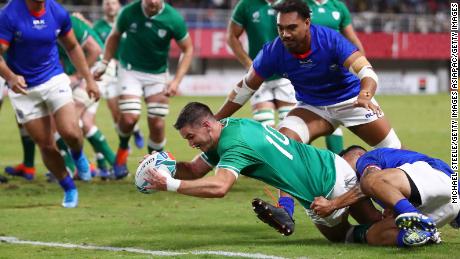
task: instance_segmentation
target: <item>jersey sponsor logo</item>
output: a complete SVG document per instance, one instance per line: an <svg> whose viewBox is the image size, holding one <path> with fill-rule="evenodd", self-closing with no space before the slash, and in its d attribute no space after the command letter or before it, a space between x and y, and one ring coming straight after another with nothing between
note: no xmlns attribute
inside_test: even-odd
<svg viewBox="0 0 460 259"><path fill-rule="evenodd" d="M260 15L259 11L257 11L253 13L252 16L252 21L255 23L259 23L260 21Z"/></svg>
<svg viewBox="0 0 460 259"><path fill-rule="evenodd" d="M275 15L276 14L275 10L270 8L270 9L267 10L267 14L271 16Z"/></svg>
<svg viewBox="0 0 460 259"><path fill-rule="evenodd" d="M377 114L373 112L371 112L366 114L365 115L366 120L367 119L372 117Z"/></svg>
<svg viewBox="0 0 460 259"><path fill-rule="evenodd" d="M308 68L312 68L316 66L311 59L307 59L309 60L299 60L300 66L303 67Z"/></svg>
<svg viewBox="0 0 460 259"><path fill-rule="evenodd" d="M145 26L148 28L152 28L152 23L150 21L146 21L148 22L145 22Z"/></svg>
<svg viewBox="0 0 460 259"><path fill-rule="evenodd" d="M318 12L321 13L325 13L325 9L321 7L322 8L318 8Z"/></svg>
<svg viewBox="0 0 460 259"><path fill-rule="evenodd" d="M46 22L45 24L45 20L41 19L37 20L33 20L32 22L33 24L33 28L38 29L36 30L41 30L47 27Z"/></svg>
<svg viewBox="0 0 460 259"><path fill-rule="evenodd" d="M163 29L159 29L158 31L158 35L160 38L164 38L166 35L167 31Z"/></svg>
<svg viewBox="0 0 460 259"><path fill-rule="evenodd" d="M340 13L336 11L334 11L332 12L332 16L335 20L339 20L340 18Z"/></svg>

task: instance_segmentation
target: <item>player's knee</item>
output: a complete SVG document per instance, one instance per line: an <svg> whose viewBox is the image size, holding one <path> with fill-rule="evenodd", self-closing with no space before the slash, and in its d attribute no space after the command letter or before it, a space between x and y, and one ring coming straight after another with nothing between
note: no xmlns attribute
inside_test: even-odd
<svg viewBox="0 0 460 259"><path fill-rule="evenodd" d="M50 154L54 152L58 152L57 149L57 148L54 143L50 142L46 142L42 141L42 142L36 144L39 146L41 153L46 154Z"/></svg>
<svg viewBox="0 0 460 259"><path fill-rule="evenodd" d="M275 125L275 120L274 111L275 110L267 108L269 109L258 109L253 111L253 119L265 125L267 125L271 126Z"/></svg>
<svg viewBox="0 0 460 259"><path fill-rule="evenodd" d="M133 114L138 116L142 113L141 112L142 107L140 99L133 98L131 99L121 99L118 101L119 111L124 115L129 114Z"/></svg>
<svg viewBox="0 0 460 259"><path fill-rule="evenodd" d="M292 136L286 135L289 137L296 139L301 140L302 143L309 143L310 139L309 130L304 120L299 117L295 116L288 116L282 121L281 121L278 127L284 135L283 128L290 130L292 132L293 132L298 136Z"/></svg>
<svg viewBox="0 0 460 259"><path fill-rule="evenodd" d="M294 107L295 106L284 106L279 108L278 109L278 115L279 121L281 121L285 119L288 114Z"/></svg>
<svg viewBox="0 0 460 259"><path fill-rule="evenodd" d="M126 113L122 113L120 116L120 124L130 127L134 126L137 122L139 118L139 116L138 114Z"/></svg>
<svg viewBox="0 0 460 259"><path fill-rule="evenodd" d="M400 149L402 146L401 142L395 132L394 129L391 129L389 133L387 135L381 142L374 146L372 147L375 148L383 148L383 147Z"/></svg>
<svg viewBox="0 0 460 259"><path fill-rule="evenodd" d="M163 118L167 115L169 114L169 106L168 104L153 102L147 104L148 118Z"/></svg>
<svg viewBox="0 0 460 259"><path fill-rule="evenodd" d="M157 117L153 118L154 119L150 118L149 121L149 128L156 131L164 129L165 125L165 120L161 118Z"/></svg>
<svg viewBox="0 0 460 259"><path fill-rule="evenodd" d="M64 140L69 146L73 146L77 145L82 142L82 133L80 129L76 130L66 130L59 132L59 133Z"/></svg>

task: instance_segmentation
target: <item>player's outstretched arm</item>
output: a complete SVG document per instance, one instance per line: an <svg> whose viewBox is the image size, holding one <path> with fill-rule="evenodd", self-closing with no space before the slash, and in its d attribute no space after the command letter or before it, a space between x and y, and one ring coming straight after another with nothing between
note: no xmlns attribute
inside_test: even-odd
<svg viewBox="0 0 460 259"><path fill-rule="evenodd" d="M336 210L347 207L358 202L367 198L362 192L359 184L358 184L345 193L333 199L329 200L321 196L319 197L315 197L314 201L310 207L316 214L322 217L327 217Z"/></svg>
<svg viewBox="0 0 460 259"><path fill-rule="evenodd" d="M233 172L229 170L220 168L217 170L215 175L195 180L181 180L173 179L170 175L159 172L153 168L148 168L149 175L144 179L151 184L145 189L153 189L163 191L175 191L182 194L191 196L207 198L223 198L235 182L237 178Z"/></svg>
<svg viewBox="0 0 460 259"><path fill-rule="evenodd" d="M251 98L254 93L261 85L264 81L264 79L258 75L252 67L251 67L245 77L236 86L229 94L224 104L220 109L215 115L215 118L218 120L229 117L237 111Z"/></svg>
<svg viewBox="0 0 460 259"><path fill-rule="evenodd" d="M205 175L210 171L211 171L213 167L204 161L202 157L198 154L192 161L188 162L182 162L184 161L177 162L176 167L175 179L187 180L190 180L202 178Z"/></svg>

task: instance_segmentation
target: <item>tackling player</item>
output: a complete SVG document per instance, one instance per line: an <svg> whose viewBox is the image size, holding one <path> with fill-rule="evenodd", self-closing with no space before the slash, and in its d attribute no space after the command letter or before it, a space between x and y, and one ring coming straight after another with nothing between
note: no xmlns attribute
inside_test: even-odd
<svg viewBox="0 0 460 259"><path fill-rule="evenodd" d="M368 152L360 146L352 146L343 151L342 156L358 174L360 181L359 185L351 189L348 193L333 199L327 199L323 197L317 197L310 207L319 215L327 218L335 210L348 206L361 199L370 197L385 208L386 220L370 227L369 231L379 232L386 236L392 236L394 240L398 240L398 245L402 245L403 240L398 234L397 228L418 228L423 231L432 231L436 227L441 227L448 223L457 229L460 224L460 204L451 202L451 192L452 188L451 177L453 172L449 166L442 161L417 152L405 150L386 148L380 148ZM371 237L367 242L376 242Z"/></svg>
<svg viewBox="0 0 460 259"><path fill-rule="evenodd" d="M123 33L126 33L126 38L121 49L119 58L120 66L118 77L120 94L119 107L121 115L118 124L119 146L114 167L115 176L119 179L127 175L128 142L134 127L139 119L141 111L141 96L147 104L148 122L150 132L148 146L149 152L156 150L162 150L166 143L164 118L169 112L169 97L175 96L179 85L190 65L193 53L193 46L183 18L178 11L162 0L139 0L129 4L122 9L117 19L116 24L106 42L104 57L94 74L98 79L105 71L110 61L114 57ZM174 79L169 82L168 75L168 59L171 39L176 41L182 53Z"/></svg>

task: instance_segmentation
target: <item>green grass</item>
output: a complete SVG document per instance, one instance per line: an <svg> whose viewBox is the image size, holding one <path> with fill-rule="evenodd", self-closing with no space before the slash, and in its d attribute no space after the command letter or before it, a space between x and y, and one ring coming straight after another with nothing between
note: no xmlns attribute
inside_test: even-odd
<svg viewBox="0 0 460 259"><path fill-rule="evenodd" d="M64 209L60 207L62 192L57 184L46 183L43 175L46 171L37 153L36 159L38 176L34 182L27 182L21 179L12 179L8 184L0 185L0 236L13 236L23 240L122 247L132 247L153 250L178 251L185 252L211 250L219 250L233 252L258 253L294 258L302 257L315 258L382 258L395 257L442 258L455 257L460 241L459 233L448 227L441 228L444 242L440 245L413 249L384 248L359 245L331 244L324 239L306 216L301 207L296 207L296 231L291 237L283 237L256 219L249 203L255 197L267 198L263 191L264 184L243 176L224 199L201 199L170 193L160 193L145 195L137 192L132 182L132 177L122 181L103 182L99 180L88 183L77 183L80 191L80 203L78 209ZM449 161L450 146L449 121L449 95L428 96L382 96L377 99L406 147ZM0 258L101 258L128 257L145 258L149 256L131 253L58 248L0 243ZM178 160L188 160L198 153L190 147L171 126L179 111L188 101L203 101L216 111L223 101L221 97L177 97L172 100L171 113L167 118L167 149L173 153ZM19 163L22 158L22 151L11 105L6 101L0 114L1 133L0 138L0 168ZM118 142L106 107L104 103L100 107L98 124L114 149ZM132 172L145 152L134 148L129 160L129 166ZM345 129L345 145L364 144ZM187 255L179 258L220 258L212 255ZM246 107L237 116L250 116L250 110ZM320 139L313 144L324 147L324 140ZM146 135L147 129L144 117L141 126ZM85 145L89 155L89 145Z"/></svg>

